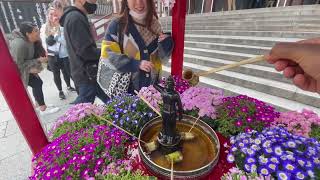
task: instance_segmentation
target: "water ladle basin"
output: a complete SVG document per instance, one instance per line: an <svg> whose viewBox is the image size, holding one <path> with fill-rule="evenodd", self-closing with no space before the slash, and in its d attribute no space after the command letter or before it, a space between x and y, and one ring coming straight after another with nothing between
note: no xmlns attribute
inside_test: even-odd
<svg viewBox="0 0 320 180"><path fill-rule="evenodd" d="M205 123L203 121L199 120L196 126L191 131L195 136L195 138L191 140L181 142L183 160L181 162L174 164L174 179L198 179L205 176L209 174L217 163L219 158L220 149L220 145L218 137L213 129ZM148 169L152 173L159 178L164 179L169 179L171 171L171 163L165 157L159 150L154 151L148 154L142 142L139 142L139 154L143 163ZM156 117L150 121L144 126L140 132L139 137L142 141L149 142L156 140L159 133L161 129L162 123L162 117ZM177 121L177 132L188 132L196 118L190 116L184 115L182 121Z"/></svg>

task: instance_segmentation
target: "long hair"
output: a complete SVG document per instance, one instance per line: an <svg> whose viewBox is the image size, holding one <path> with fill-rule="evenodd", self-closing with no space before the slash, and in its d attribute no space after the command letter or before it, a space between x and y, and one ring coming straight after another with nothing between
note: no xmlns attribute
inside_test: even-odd
<svg viewBox="0 0 320 180"><path fill-rule="evenodd" d="M129 9L127 0L122 0L120 14L120 22L123 29L122 28L123 33L127 34L128 30L129 13L130 9ZM152 29L151 25L154 18L154 16L157 20L158 18L155 8L155 5L153 0L147 0L147 5L148 11L146 17L146 21L145 26L148 30L154 34L156 34Z"/></svg>

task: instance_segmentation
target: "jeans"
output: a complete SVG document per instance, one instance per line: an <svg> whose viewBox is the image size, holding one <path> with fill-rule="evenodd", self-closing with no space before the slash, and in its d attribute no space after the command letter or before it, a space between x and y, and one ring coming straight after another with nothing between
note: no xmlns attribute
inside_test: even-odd
<svg viewBox="0 0 320 180"><path fill-rule="evenodd" d="M68 57L64 58L59 58L56 56L49 56L49 61L48 61L51 71L53 72L54 80L56 86L59 91L62 91L61 79L60 74L60 70L62 71L63 77L67 87L70 87L70 68L69 61Z"/></svg>
<svg viewBox="0 0 320 180"><path fill-rule="evenodd" d="M43 82L39 76L38 75L30 74L29 77L28 85L31 87L32 87L32 92L36 102L37 102L39 106L45 105L43 92L42 89Z"/></svg>
<svg viewBox="0 0 320 180"><path fill-rule="evenodd" d="M96 96L102 101L106 104L110 98L107 96L98 84L97 82L93 83L90 83L77 85L77 88L79 92L78 96L74 102L71 104L88 103L93 103L95 99Z"/></svg>

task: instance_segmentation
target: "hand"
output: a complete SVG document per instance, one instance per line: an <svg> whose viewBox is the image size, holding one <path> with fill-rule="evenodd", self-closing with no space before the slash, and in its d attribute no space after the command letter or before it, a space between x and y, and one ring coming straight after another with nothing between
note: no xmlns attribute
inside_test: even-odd
<svg viewBox="0 0 320 180"><path fill-rule="evenodd" d="M169 35L161 33L159 36L158 41L159 42L163 41L163 40L169 36Z"/></svg>
<svg viewBox="0 0 320 180"><path fill-rule="evenodd" d="M300 88L307 91L316 92L320 93L320 42L316 43L314 40L310 41L305 40L301 42L285 43L279 43L274 46L271 51L270 54L265 57L269 63L274 64L276 71L283 71L284 76L292 79L293 83Z"/></svg>
<svg viewBox="0 0 320 180"><path fill-rule="evenodd" d="M46 57L40 57L39 56L38 61L42 63L47 63L48 62L48 58Z"/></svg>
<svg viewBox="0 0 320 180"><path fill-rule="evenodd" d="M150 72L154 66L152 62L144 60L142 60L139 66L140 69L146 72Z"/></svg>
<svg viewBox="0 0 320 180"><path fill-rule="evenodd" d="M33 74L37 74L41 72L39 69L35 68L31 68L29 71L29 73Z"/></svg>

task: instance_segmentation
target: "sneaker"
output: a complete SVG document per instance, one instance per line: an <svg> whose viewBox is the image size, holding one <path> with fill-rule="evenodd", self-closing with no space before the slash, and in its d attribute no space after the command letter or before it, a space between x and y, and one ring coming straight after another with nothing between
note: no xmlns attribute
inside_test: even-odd
<svg viewBox="0 0 320 180"><path fill-rule="evenodd" d="M42 115L46 115L55 113L59 111L61 109L58 107L47 107L45 111L41 111L39 112L41 116Z"/></svg>
<svg viewBox="0 0 320 180"><path fill-rule="evenodd" d="M59 97L61 100L66 99L66 97L63 92L64 91L60 91L59 93Z"/></svg>
<svg viewBox="0 0 320 180"><path fill-rule="evenodd" d="M71 87L67 87L67 90L73 92L77 91L76 90L76 89L70 86Z"/></svg>

